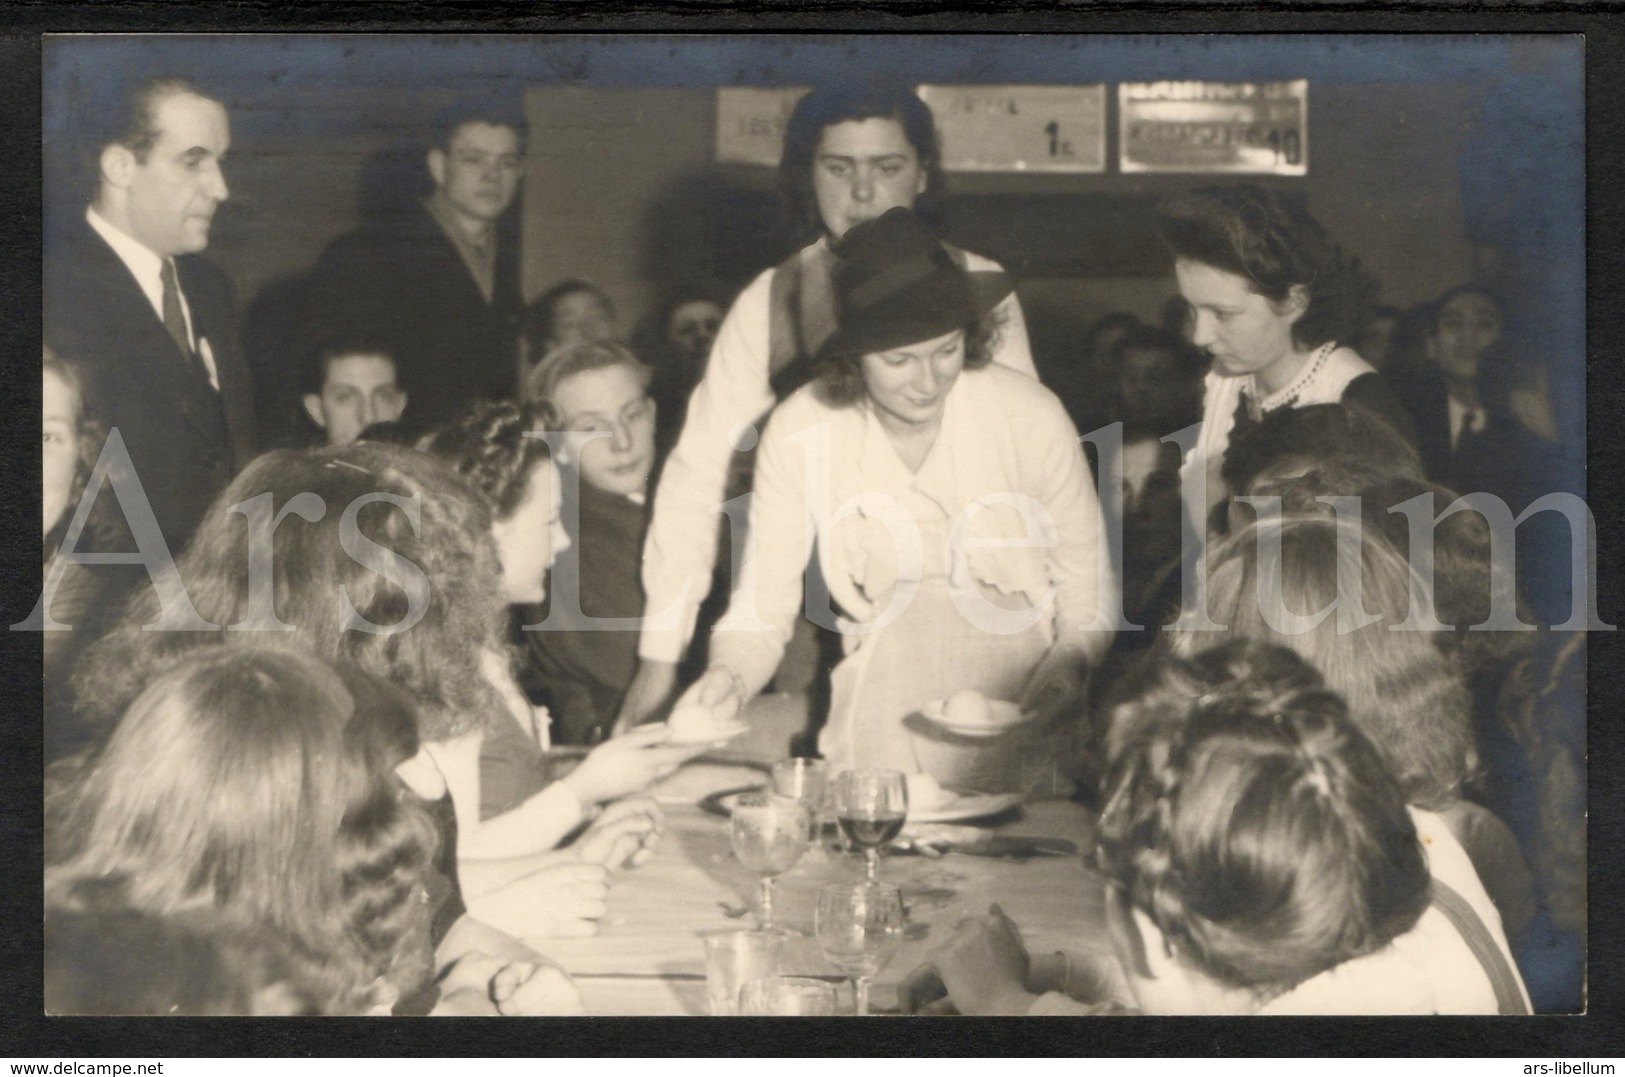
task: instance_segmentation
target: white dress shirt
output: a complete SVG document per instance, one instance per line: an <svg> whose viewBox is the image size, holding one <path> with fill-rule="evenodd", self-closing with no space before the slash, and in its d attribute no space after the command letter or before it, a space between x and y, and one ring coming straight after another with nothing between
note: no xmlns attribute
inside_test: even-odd
<svg viewBox="0 0 1625 1077"><path fill-rule="evenodd" d="M105 220L91 207L87 207L86 219L91 228L106 242L125 265L148 300L161 324L163 323L162 281L161 276L165 259ZM183 317L194 352L201 357L212 385L219 390L218 371L208 342L196 333L188 304L177 273L176 288Z"/></svg>

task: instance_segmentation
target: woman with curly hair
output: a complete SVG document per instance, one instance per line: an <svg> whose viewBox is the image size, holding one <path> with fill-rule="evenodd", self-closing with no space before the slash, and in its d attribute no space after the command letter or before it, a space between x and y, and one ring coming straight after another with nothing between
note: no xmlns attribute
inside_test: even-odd
<svg viewBox="0 0 1625 1077"><path fill-rule="evenodd" d="M836 247L835 297L839 328L818 356L815 381L794 393L772 416L758 452L750 547L727 615L709 638L711 665L680 702L734 714L773 676L800 609L811 534L829 595L809 591L808 615L842 631L845 656L832 675L830 714L818 744L834 769L874 765L990 790L1009 789L1014 743L948 737L917 717L929 704L966 689L1021 704L1040 718L1033 735L1076 705L1087 669L1110 643L1116 581L1101 563L1105 547L1099 510L1075 430L1058 398L1034 380L990 362L998 319L989 317L1009 288L1003 275L971 275L957 265L913 213L901 207L849 230Z"/></svg>
<svg viewBox="0 0 1625 1077"><path fill-rule="evenodd" d="M1073 958L1063 953L1034 961L1001 910L965 922L904 985L915 1009L954 1005L960 1012L1053 1014L1123 1012L1123 1001L1155 1014L1528 1013L1528 1001L1482 890L1458 846L1432 840L1378 751L1312 667L1286 648L1232 640L1194 656L1145 667L1137 695L1118 709L1119 745L1109 767L1095 863L1105 881L1106 917L1128 999L1078 998Z"/></svg>
<svg viewBox="0 0 1625 1077"><path fill-rule="evenodd" d="M493 970L486 955L462 950L443 962L436 958L434 922L462 908L430 866L438 849L434 824L417 800L407 795L394 771L418 751L415 715L399 694L361 674L340 677L321 662L297 652L225 648L195 653L156 678L130 705L103 749L58 796L63 806L46 875L47 905L64 921L118 922L125 914L156 918L219 944L226 974L251 996L283 979L293 995L321 1013L405 1013L560 1012L580 1003L567 979L532 954L508 953ZM276 966L275 976L243 964L257 952ZM137 924L131 943L153 933Z"/></svg>
<svg viewBox="0 0 1625 1077"><path fill-rule="evenodd" d="M388 444L360 442L350 447L268 453L248 465L211 507L177 567L194 611L221 631L144 631L160 612L156 594L143 595L125 611L122 625L88 653L77 678L85 717L105 728L165 665L200 648L219 646L300 649L345 670L357 670L406 691L417 707L423 751L406 773L415 790L432 803L449 798L457 830L457 879L473 915L513 935L586 934L604 910L607 861L626 850L613 816L600 821L610 832L585 836L568 850L550 851L602 801L629 791L614 760L578 769L505 813L486 819L481 810L480 754L487 733L513 724L508 701L488 672L502 649L504 571L541 577L546 554L505 568L494 540L492 511L485 499L453 471L427 453ZM525 486L526 533L545 539L553 501L545 484Z"/></svg>
<svg viewBox="0 0 1625 1077"><path fill-rule="evenodd" d="M1208 512L1228 496L1220 472L1228 447L1242 438L1267 415L1278 409L1344 401L1370 409L1410 440L1414 437L1407 411L1376 371L1349 347L1375 299L1376 283L1333 241L1317 220L1285 197L1252 185L1205 188L1169 199L1158 212L1158 230L1174 256L1179 291L1193 312L1193 343L1211 354L1212 365L1206 377L1202 432L1182 471L1188 489L1199 475L1206 481L1206 500L1192 526L1204 531Z"/></svg>
<svg viewBox="0 0 1625 1077"><path fill-rule="evenodd" d="M412 801L399 798L391 745L415 738L411 730L389 729L377 720L388 712L357 709L342 679L316 660L290 652L256 654L230 649L195 655L153 681L130 705L104 748L72 790L66 831L58 835L58 852L67 854L46 871L47 904L64 908L94 906L113 890L124 908L165 917L206 910L227 926L270 929L288 941L306 974L318 982L303 984L329 1013L361 1013L416 991L431 974L430 910L423 877L436 845L432 824Z"/></svg>
<svg viewBox="0 0 1625 1077"><path fill-rule="evenodd" d="M560 520L560 476L541 433L543 412L507 402L477 402L422 442L426 451L444 461L486 499L491 510L490 532L499 555L502 597L511 607L526 606L533 610L546 596L546 573L556 557L571 545ZM502 698L512 722L494 721L487 726L479 759L482 816L500 816L549 788L542 754L551 746L551 715L529 703L514 677L513 654L493 647L481 655L485 679ZM594 747L566 781L581 801L581 810L569 816L572 824L600 802L639 792L705 747L663 745L669 731L661 724L613 738ZM662 814L652 799L618 802L613 812L628 829L625 836L651 842L658 837Z"/></svg>

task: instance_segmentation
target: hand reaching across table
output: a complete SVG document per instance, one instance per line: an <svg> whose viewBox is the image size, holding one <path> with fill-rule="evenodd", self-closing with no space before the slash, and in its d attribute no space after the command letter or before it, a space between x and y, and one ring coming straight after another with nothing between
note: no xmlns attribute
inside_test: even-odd
<svg viewBox="0 0 1625 1077"><path fill-rule="evenodd" d="M591 750L578 766L562 779L561 783L571 790L585 807L639 792L674 772L685 762L704 751L704 745L668 744L671 732L666 725L649 725L607 740Z"/></svg>
<svg viewBox="0 0 1625 1077"><path fill-rule="evenodd" d="M597 933L597 921L606 914L610 872L603 864L576 862L550 865L489 893L467 897L470 914L491 926L522 939L549 937L586 937Z"/></svg>

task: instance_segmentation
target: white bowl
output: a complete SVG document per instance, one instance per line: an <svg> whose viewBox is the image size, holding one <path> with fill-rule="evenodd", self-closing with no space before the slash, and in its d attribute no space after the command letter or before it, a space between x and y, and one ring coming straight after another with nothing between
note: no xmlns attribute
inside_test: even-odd
<svg viewBox="0 0 1625 1077"><path fill-rule="evenodd" d="M1018 703L981 698L982 707L955 706L950 716L950 703L965 697L968 693L962 693L957 696L935 701L920 711L923 717L961 736L980 737L991 737L1000 735L1031 720L1035 716L1021 710Z"/></svg>

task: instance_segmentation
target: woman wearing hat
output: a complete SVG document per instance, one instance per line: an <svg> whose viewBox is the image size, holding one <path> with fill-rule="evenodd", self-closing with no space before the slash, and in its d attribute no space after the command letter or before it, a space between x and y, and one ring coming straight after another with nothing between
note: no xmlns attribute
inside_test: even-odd
<svg viewBox="0 0 1625 1077"><path fill-rule="evenodd" d="M747 423L758 433L767 414L807 377L809 365L836 326L831 277L834 246L850 228L896 207L914 209L927 224L938 226L944 214L946 186L932 113L910 86L898 80L846 80L813 89L799 100L788 119L778 177L788 204L801 222L805 245L779 265L762 272L736 299L723 322L688 407L681 437L662 467L644 551L645 624L639 642L640 664L621 711L623 728L648 719L669 699L718 557L718 506L749 488L736 478L749 475L750 459L735 452L735 432ZM992 360L1036 377L1021 309L1012 294L1002 305L1004 324ZM972 269L997 269L998 265L973 253L944 246L958 263Z"/></svg>
<svg viewBox="0 0 1625 1077"><path fill-rule="evenodd" d="M912 212L898 208L852 228L838 245L833 282L838 328L816 356L813 381L794 392L773 414L759 446L749 549L729 611L709 640L712 665L682 700L730 714L769 682L800 610L811 536L829 595L808 592L808 615L841 628L845 656L832 677L831 711L819 747L836 768L871 764L988 788L974 749L939 740L914 717L924 706L969 688L1054 718L1079 701L1085 670L1109 644L1116 585L1101 565L1104 546L1099 510L1075 430L1059 400L1035 380L989 361L1000 328L995 308L1011 291L1003 273L972 273L959 267Z"/></svg>

